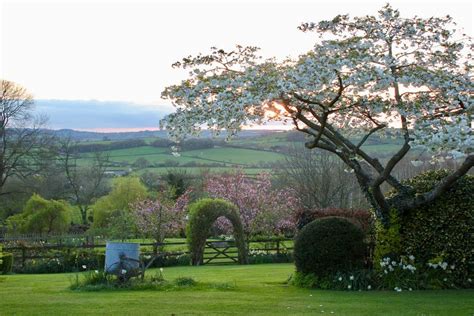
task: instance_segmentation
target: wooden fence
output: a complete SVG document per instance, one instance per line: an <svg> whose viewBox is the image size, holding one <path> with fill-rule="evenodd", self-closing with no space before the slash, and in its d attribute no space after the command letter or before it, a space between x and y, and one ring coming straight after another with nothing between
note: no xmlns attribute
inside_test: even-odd
<svg viewBox="0 0 474 316"><path fill-rule="evenodd" d="M11 240L0 240L3 245L3 251L13 253L15 265L20 268L24 268L28 260L43 259L51 259L69 256L73 251L82 250L92 250L97 249L97 252L105 252L106 243L102 242L94 243L103 238L94 238L90 236L81 236L75 235L74 237L70 236L49 236L45 239ZM206 244L204 255L204 264L227 264L237 262L237 250L233 241L223 241L209 240ZM281 239L263 239L248 241L247 246L250 254L279 254L293 251L293 246L292 239ZM157 249L166 249L159 252L164 257L189 254L186 241L175 242L154 243L148 242L140 243L141 253L144 255L151 255L155 253ZM170 248L178 248L174 251L169 251Z"/></svg>

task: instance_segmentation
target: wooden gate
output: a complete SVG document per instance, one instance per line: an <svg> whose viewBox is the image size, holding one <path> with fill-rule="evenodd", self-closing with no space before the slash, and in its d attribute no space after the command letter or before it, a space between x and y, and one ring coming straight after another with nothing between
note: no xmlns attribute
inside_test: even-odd
<svg viewBox="0 0 474 316"><path fill-rule="evenodd" d="M226 241L206 241L206 247L204 251L203 264L231 264L238 263L238 251L236 247L234 242Z"/></svg>

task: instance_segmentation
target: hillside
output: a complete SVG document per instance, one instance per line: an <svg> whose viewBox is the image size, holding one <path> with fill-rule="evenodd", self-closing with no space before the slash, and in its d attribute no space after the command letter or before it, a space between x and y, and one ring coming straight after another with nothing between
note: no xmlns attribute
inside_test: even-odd
<svg viewBox="0 0 474 316"><path fill-rule="evenodd" d="M228 142L222 138L210 138L211 134L207 132L199 139L193 139L187 140L181 144L179 156L171 150L172 143L167 139L163 131L153 131L118 133L98 133L64 130L56 132L58 136L70 136L75 139L81 139L78 148L80 153L78 163L84 166L92 162L93 152L99 150L105 152L109 158L109 171L116 174L152 172L161 173L167 172L170 168L184 170L190 173L196 173L206 170L213 172L220 172L241 166L247 174L254 174L263 171L269 171L277 166L279 162L284 161L287 154L293 150L294 146L301 146L304 142L304 137L298 133L287 131L244 131L235 138ZM375 137L363 148L368 152L376 154L382 158L399 148L400 142L399 138L389 138L383 139Z"/></svg>

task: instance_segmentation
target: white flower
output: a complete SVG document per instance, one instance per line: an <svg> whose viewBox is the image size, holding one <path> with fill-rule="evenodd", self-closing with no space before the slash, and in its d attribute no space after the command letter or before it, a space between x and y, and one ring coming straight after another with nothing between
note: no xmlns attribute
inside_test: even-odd
<svg viewBox="0 0 474 316"><path fill-rule="evenodd" d="M410 261L414 261L415 257L413 255L409 255L409 257L408 257Z"/></svg>
<svg viewBox="0 0 474 316"><path fill-rule="evenodd" d="M436 264L428 263L428 266L434 268L435 270L438 266L438 264Z"/></svg>
<svg viewBox="0 0 474 316"><path fill-rule="evenodd" d="M88 267L86 265L82 265L82 268L85 269Z"/></svg>
<svg viewBox="0 0 474 316"><path fill-rule="evenodd" d="M163 268L160 268L160 272L163 272Z"/></svg>
<svg viewBox="0 0 474 316"><path fill-rule="evenodd" d="M123 269L121 270L121 274L126 274L127 272L127 270Z"/></svg>
<svg viewBox="0 0 474 316"><path fill-rule="evenodd" d="M93 271L97 274L100 272L97 270Z"/></svg>
<svg viewBox="0 0 474 316"><path fill-rule="evenodd" d="M392 266L396 266L397 265L396 261L393 261L391 262Z"/></svg>
<svg viewBox="0 0 474 316"><path fill-rule="evenodd" d="M368 285L367 288L369 290L371 290L371 285Z"/></svg>
<svg viewBox="0 0 474 316"><path fill-rule="evenodd" d="M412 291L412 288L407 289L410 291Z"/></svg>
<svg viewBox="0 0 474 316"><path fill-rule="evenodd" d="M466 280L470 283L473 281L471 280L473 279L469 278Z"/></svg>
<svg viewBox="0 0 474 316"><path fill-rule="evenodd" d="M352 281L353 279L354 281L354 276L352 274L349 279Z"/></svg>
<svg viewBox="0 0 474 316"><path fill-rule="evenodd" d="M350 285L348 285L347 288L350 289L353 287Z"/></svg>
<svg viewBox="0 0 474 316"><path fill-rule="evenodd" d="M342 281L342 277L339 277L338 280L341 281Z"/></svg>

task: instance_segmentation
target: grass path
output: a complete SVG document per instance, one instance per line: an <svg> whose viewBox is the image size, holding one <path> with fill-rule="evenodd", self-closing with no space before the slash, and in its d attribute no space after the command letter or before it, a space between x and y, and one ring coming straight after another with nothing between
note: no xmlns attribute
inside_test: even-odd
<svg viewBox="0 0 474 316"><path fill-rule="evenodd" d="M164 268L165 278L170 280L181 276L191 277L200 282L230 282L236 285L235 290L222 290L212 289L199 291L190 289L165 292L149 291L83 292L75 292L68 289L72 274L26 275L14 275L2 277L0 284L0 315L474 315L474 290L444 291L388 292L346 292L307 290L283 284L295 267L291 264L268 264L266 265L235 266L212 266Z"/></svg>

